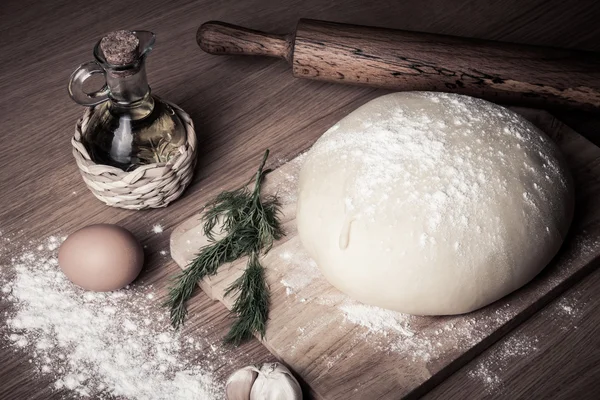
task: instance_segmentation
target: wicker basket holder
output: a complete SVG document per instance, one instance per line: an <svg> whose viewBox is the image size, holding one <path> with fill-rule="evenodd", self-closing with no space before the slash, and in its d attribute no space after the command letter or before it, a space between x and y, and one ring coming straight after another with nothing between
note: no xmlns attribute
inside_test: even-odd
<svg viewBox="0 0 600 400"><path fill-rule="evenodd" d="M85 130L92 112L91 108L86 109L85 113L77 123L74 137L72 139L73 153L84 181L95 196L109 206L136 210L165 207L171 202L179 197L192 180L196 159L197 140L192 120L181 108L169 103L184 123L187 133L187 143L179 148L179 154L174 157L166 163L149 164L141 166L130 172L126 172L118 168L111 166L96 164L92 161L85 147L81 141L82 134Z"/></svg>

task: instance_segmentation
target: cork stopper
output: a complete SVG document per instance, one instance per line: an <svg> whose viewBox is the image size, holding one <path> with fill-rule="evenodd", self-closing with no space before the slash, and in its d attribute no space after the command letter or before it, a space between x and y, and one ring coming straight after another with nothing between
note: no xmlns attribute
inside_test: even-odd
<svg viewBox="0 0 600 400"><path fill-rule="evenodd" d="M106 60L109 64L117 66L123 66L131 64L135 62L139 56L139 40L131 31L123 30L111 32L101 39L100 46Z"/></svg>

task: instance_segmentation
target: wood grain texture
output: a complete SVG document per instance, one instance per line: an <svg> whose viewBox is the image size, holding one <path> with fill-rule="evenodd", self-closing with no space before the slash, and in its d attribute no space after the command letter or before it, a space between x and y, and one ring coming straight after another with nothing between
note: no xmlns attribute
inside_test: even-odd
<svg viewBox="0 0 600 400"><path fill-rule="evenodd" d="M196 38L199 45L204 51L211 54L267 56L281 58L285 60L291 60L291 38L287 35L278 35L249 29L218 21L210 21L201 25L198 30Z"/></svg>
<svg viewBox="0 0 600 400"><path fill-rule="evenodd" d="M91 223L118 223L129 229L148 247L148 262L141 278L165 294L167 278L179 268L158 252L167 249L169 232L220 190L241 185L268 145L274 158L288 158L313 141L344 114L385 91L291 79L286 65L275 60L209 56L199 49L194 38L200 24L209 20L222 20L268 32L291 32L300 17L513 42L600 51L600 3L594 0L567 2L556 0L501 0L485 4L469 0L427 0L417 1L317 0L177 1L146 0L89 2L21 0L0 1L0 140L0 232L18 243L55 234L66 234ZM108 30L125 29L150 29L157 33L157 44L148 61L148 77L154 93L174 102L191 114L199 134L199 157L194 181L182 198L165 209L142 212L119 210L102 205L85 187L72 158L70 143L75 123L84 111L70 100L65 89L70 74L78 64L92 59L92 45ZM577 344L568 335L548 342L552 350L540 366L538 359L525 356L520 365L529 365L526 376L517 369L507 376L505 398L532 389L538 398L558 397L569 399L569 393L555 389L574 381L571 373L585 369L585 378L578 381L589 386L598 376L598 358L590 351L587 358L570 356L573 349L597 346L595 331L600 320L597 307L589 310L578 326ZM0 399L57 399L70 394L50 389L51 377L37 375L25 355L9 347L4 337L4 312L11 305L1 302L0 323ZM199 336L205 327L218 337L225 333L230 322L225 308L199 291L192 301L193 320L186 326L186 334ZM440 387L437 399L466 392L480 399L488 396L466 372ZM272 357L257 340L236 351L239 361L220 368L222 377L250 361L258 362ZM559 117L599 144L599 119L588 114L562 112ZM554 332L548 327L553 318L547 315L529 327L536 332ZM583 293L597 300L600 284L595 280ZM159 222L166 229L163 235L153 235L150 227ZM5 263L9 256L2 251L0 265ZM568 359L564 372L556 374Z"/></svg>
<svg viewBox="0 0 600 400"><path fill-rule="evenodd" d="M279 57L291 63L294 76L331 82L357 84L394 90L450 91L480 97L497 102L552 108L567 107L600 112L600 53L543 47L476 39L337 23L301 18L295 31L287 36L268 34L220 22L210 22L202 25L197 34L197 42L205 52L220 55L257 55Z"/></svg>
<svg viewBox="0 0 600 400"><path fill-rule="evenodd" d="M311 259L304 251L297 235L296 220L296 196L298 177L304 156L300 156L278 168L267 176L261 192L266 196L279 194L282 205L282 222L286 236L275 244L262 261L271 293L271 307L267 329L263 342L272 353L292 367L310 386L319 398L365 399L370 397L391 400L407 396L413 397L421 395L531 315L591 270L600 260L600 211L596 206L600 201L600 186L596 178L600 173L600 149L543 110L515 109L533 122L556 142L566 157L575 181L576 213L568 238L559 255L539 277L521 289L487 307L466 315L445 317L413 317L409 319L411 335L366 335L364 327L346 321L340 307L348 306L350 300L329 284L323 276L305 278L310 283L289 293L284 283L307 269ZM207 244L200 215L194 215L173 230L171 237L171 256L183 269L193 260L198 249ZM224 303L229 310L233 307L235 296L225 296L226 289L245 271L246 258L220 268L219 274L205 279L199 284L209 296ZM392 350L404 341L411 343L400 350Z"/></svg>
<svg viewBox="0 0 600 400"><path fill-rule="evenodd" d="M494 102L542 107L565 107L580 108L592 111L600 111L600 54L457 37L370 27L364 27L311 20L300 20L295 36L293 58L293 76L321 80L365 85L394 90L416 90L449 91L480 97Z"/></svg>
<svg viewBox="0 0 600 400"><path fill-rule="evenodd" d="M457 398L464 399L476 398L521 400L554 398L583 400L600 398L600 388L597 384L599 375L600 337L585 329L586 324L597 318L600 312L600 298L596 289L600 283L600 270L596 269L590 276L553 302L522 325L450 377L425 396L426 400ZM561 347L569 346L569 352L562 352Z"/></svg>

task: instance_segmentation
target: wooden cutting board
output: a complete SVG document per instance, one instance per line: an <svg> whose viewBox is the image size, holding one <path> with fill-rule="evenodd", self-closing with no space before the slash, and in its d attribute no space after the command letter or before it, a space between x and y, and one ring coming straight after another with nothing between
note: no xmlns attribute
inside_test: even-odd
<svg viewBox="0 0 600 400"><path fill-rule="evenodd" d="M595 267L600 259L600 149L544 111L514 108L555 140L566 156L576 183L576 212L570 234L560 252L550 265L528 285L485 308L465 315L444 317L415 317L362 305L350 299L329 285L302 248L297 235L295 217L297 176L303 160L301 155L276 169L267 177L262 191L267 194L277 194L283 202L283 219L286 237L275 244L263 261L271 294L270 320L263 344L277 357L294 369L311 388L315 397L327 399L398 399L404 396L420 396L503 336ZM199 248L207 242L202 233L200 215L194 215L175 229L171 237L171 256L184 269ZM246 260L239 260L231 265L222 267L217 275L198 284L211 297L222 302L230 310L235 299L224 296L224 291L243 271Z"/></svg>

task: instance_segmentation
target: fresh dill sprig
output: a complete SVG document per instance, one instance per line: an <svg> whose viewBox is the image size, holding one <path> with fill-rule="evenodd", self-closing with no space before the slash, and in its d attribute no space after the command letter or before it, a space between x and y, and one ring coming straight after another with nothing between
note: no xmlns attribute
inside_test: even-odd
<svg viewBox="0 0 600 400"><path fill-rule="evenodd" d="M170 316L172 325L177 328L184 322L187 312L186 302L192 295L198 282L205 277L216 274L221 265L232 262L244 256L248 256L247 267L243 275L239 278L227 289L226 295L240 292L232 310L238 317L226 338L227 342L238 344L255 333L264 334L268 317L269 299L268 288L265 281L263 268L259 261L260 255L268 252L274 241L281 238L283 234L279 219L280 203L276 197L271 196L261 199L260 190L265 176L269 171L264 169L269 153L267 149L254 179L254 187L251 192L247 186L236 190L223 192L207 205L203 217L204 224L203 230L210 243L201 249L189 266L175 278L176 283L170 290L166 305L170 307Z"/></svg>
<svg viewBox="0 0 600 400"><path fill-rule="evenodd" d="M229 234L221 240L205 246L200 251L195 258L186 269L177 275L174 280L176 284L170 288L168 301L164 304L170 308L170 319L173 326L177 328L183 323L187 314L187 309L186 302L192 296L198 282L205 277L216 274L219 266L239 258L240 250L233 243L233 237Z"/></svg>
<svg viewBox="0 0 600 400"><path fill-rule="evenodd" d="M251 337L254 332L259 333L263 338L265 332L269 309L269 292L265 281L264 270L260 263L258 253L252 252L248 260L248 264L243 274L226 289L225 294L227 296L235 293L239 293L232 310L237 316L237 318L225 338L225 342L230 343L237 346L243 341Z"/></svg>

